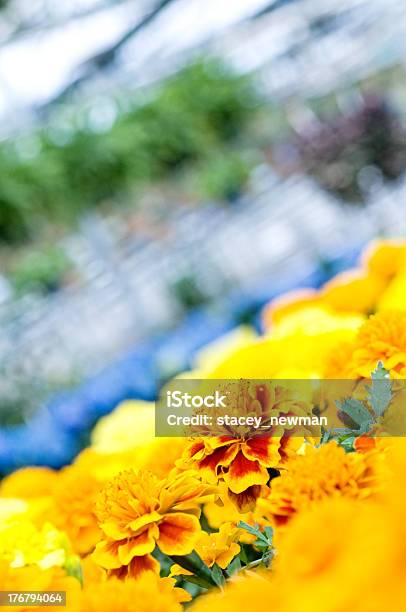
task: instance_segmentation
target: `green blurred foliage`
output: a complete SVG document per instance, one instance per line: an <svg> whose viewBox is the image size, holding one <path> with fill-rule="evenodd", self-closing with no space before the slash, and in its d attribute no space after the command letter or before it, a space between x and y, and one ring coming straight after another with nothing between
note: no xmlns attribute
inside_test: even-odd
<svg viewBox="0 0 406 612"><path fill-rule="evenodd" d="M63 250L56 246L48 246L41 249L32 250L15 261L9 273L9 279L18 295L30 292L34 292L44 294L52 292L59 289L65 275L71 267L71 263Z"/></svg>
<svg viewBox="0 0 406 612"><path fill-rule="evenodd" d="M112 199L116 201L124 200L133 190L155 180L165 179L173 171L209 158L211 152L239 137L259 102L257 94L249 78L237 75L216 60L201 60L187 67L157 87L146 100L139 95L123 101L111 100L113 119L107 127L98 125L87 108L77 112L69 121L53 120L51 125L25 137L0 145L0 240L10 243L26 240L36 236L44 223L72 223L86 209Z"/></svg>
<svg viewBox="0 0 406 612"><path fill-rule="evenodd" d="M182 277L172 284L171 291L172 294L184 310L192 309L206 304L209 300L208 296L203 292L192 272Z"/></svg>
<svg viewBox="0 0 406 612"><path fill-rule="evenodd" d="M237 198L242 192L247 183L250 173L252 165L246 156L231 150L227 151L218 150L207 158L201 161L197 166L194 180L196 192L203 198L219 200L223 200L231 202Z"/></svg>

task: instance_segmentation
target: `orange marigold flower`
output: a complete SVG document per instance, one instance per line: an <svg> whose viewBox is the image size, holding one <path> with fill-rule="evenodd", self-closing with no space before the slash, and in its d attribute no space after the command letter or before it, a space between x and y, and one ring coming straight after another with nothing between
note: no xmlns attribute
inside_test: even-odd
<svg viewBox="0 0 406 612"><path fill-rule="evenodd" d="M274 524L278 525L285 524L292 516L327 497L344 497L356 499L364 499L378 492L385 480L385 454L374 450L364 453L347 453L333 441L317 448L307 445L305 454L290 459L287 470L282 473L280 477L274 479L266 497L261 497L257 503L257 512Z"/></svg>
<svg viewBox="0 0 406 612"><path fill-rule="evenodd" d="M49 518L58 527L66 532L76 554L85 555L93 550L101 535L95 512L95 505L96 497L101 487L100 482L87 472L73 465L61 471L53 493L53 506L49 509L52 514Z"/></svg>
<svg viewBox="0 0 406 612"><path fill-rule="evenodd" d="M171 578L162 578L150 573L145 573L138 579L125 582L115 579L108 580L99 584L94 584L89 588L85 587L75 606L75 612L132 612L136 610L140 612L182 612L181 602L189 601L191 597L185 590L175 587L175 581Z"/></svg>
<svg viewBox="0 0 406 612"><path fill-rule="evenodd" d="M210 533L202 532L194 547L196 551L207 566L212 567L215 563L225 570L233 559L240 551L240 547L237 540L242 531L230 522L227 522L222 524L218 532L214 533ZM180 565L176 564L171 567L170 576L187 575L192 574L180 566Z"/></svg>
<svg viewBox="0 0 406 612"><path fill-rule="evenodd" d="M132 569L135 574L145 569L153 569L149 556L157 544L162 552L169 555L188 555L193 549L201 530L199 520L201 510L200 505L212 498L215 489L203 483L190 471L160 480L150 472L138 472L128 470L121 473L110 481L101 492L97 501L97 514L103 537L96 547L93 557L96 563L109 570L118 570L124 566L129 566L135 557L140 557L133 564L141 564Z"/></svg>
<svg viewBox="0 0 406 612"><path fill-rule="evenodd" d="M370 317L359 330L355 344L352 366L357 374L362 377L370 377L371 373L376 367L378 362L382 362L385 368L390 371L393 377L402 378L406 376L406 311L397 311L384 311Z"/></svg>
<svg viewBox="0 0 406 612"><path fill-rule="evenodd" d="M270 479L268 469L278 470L290 455L296 453L304 442L303 435L296 435L293 427L289 430L279 427L269 427L265 436L262 430L244 426L228 426L224 426L224 435L212 436L194 439L183 454L183 467L195 467L206 481L213 483L225 482L230 498L238 507L241 512L246 512L253 508L256 498L260 495L261 489ZM262 424L267 423L272 416L285 415L297 415L304 416L312 413L307 403L296 400L289 389L273 383L252 385L248 382L246 389L239 388L237 401L231 403L229 415L234 411L238 416L251 414L260 415ZM309 436L314 435L315 431L309 432ZM182 462L177 463L182 467Z"/></svg>
<svg viewBox="0 0 406 612"><path fill-rule="evenodd" d="M336 346L327 356L325 365L325 369L323 378L327 379L346 379L357 378L355 373L351 364L355 346L355 342L343 340L345 341L338 342Z"/></svg>

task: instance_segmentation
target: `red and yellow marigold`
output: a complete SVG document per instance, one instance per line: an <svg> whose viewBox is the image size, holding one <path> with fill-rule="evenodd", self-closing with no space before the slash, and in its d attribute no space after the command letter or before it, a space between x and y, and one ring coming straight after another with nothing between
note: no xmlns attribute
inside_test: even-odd
<svg viewBox="0 0 406 612"><path fill-rule="evenodd" d="M291 455L296 453L304 443L303 428L300 435L294 427L284 428L277 426L269 426L264 434L263 430L245 426L225 426L223 435L219 430L217 436L200 437L192 440L178 465L187 468L193 467L198 470L203 479L214 484L225 482L229 496L236 504L241 512L245 512L252 508L263 487L270 479L270 470L279 470ZM309 404L296 400L288 387L272 383L248 384L244 392L241 391L235 404L231 404L228 412L232 417L233 411L239 416L260 415L262 424L269 423L272 416L308 416L311 412ZM309 439L319 432L308 430Z"/></svg>

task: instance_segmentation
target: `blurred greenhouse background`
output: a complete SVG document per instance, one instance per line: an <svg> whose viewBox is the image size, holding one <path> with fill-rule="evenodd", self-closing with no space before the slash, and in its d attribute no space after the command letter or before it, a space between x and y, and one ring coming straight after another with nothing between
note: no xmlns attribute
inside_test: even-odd
<svg viewBox="0 0 406 612"><path fill-rule="evenodd" d="M300 286L317 286L338 270L350 266L363 245L374 236L406 234L406 5L400 0L216 0L0 0L0 473L30 462L60 466L76 452L94 421L126 397L153 399L160 382L192 365L194 352L244 322L258 323L261 306L281 291ZM37 447L29 443L35 432Z"/></svg>

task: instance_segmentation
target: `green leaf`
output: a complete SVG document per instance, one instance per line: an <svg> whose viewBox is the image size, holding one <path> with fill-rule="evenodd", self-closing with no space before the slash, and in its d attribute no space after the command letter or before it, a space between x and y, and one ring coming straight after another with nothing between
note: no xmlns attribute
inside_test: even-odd
<svg viewBox="0 0 406 612"><path fill-rule="evenodd" d="M262 552L268 550L269 546L268 542L265 542L262 540L257 539L253 544L253 546L260 550Z"/></svg>
<svg viewBox="0 0 406 612"><path fill-rule="evenodd" d="M227 571L227 575L231 577L235 572L240 570L242 566L241 565L241 561L239 556L236 556L227 568L226 573Z"/></svg>
<svg viewBox="0 0 406 612"><path fill-rule="evenodd" d="M354 451L354 444L356 437L354 436L349 436L339 441L339 444L346 452L350 452Z"/></svg>
<svg viewBox="0 0 406 612"><path fill-rule="evenodd" d="M212 589L214 585L214 584L194 575L182 575L182 579L186 582L188 582L196 585L204 589Z"/></svg>
<svg viewBox="0 0 406 612"><path fill-rule="evenodd" d="M183 568L191 572L195 577L199 578L199 583L190 579L190 576L185 576L185 579L200 585L203 586L203 581L205 584L204 588L211 588L215 584L212 578L212 575L210 570L197 553L194 551L188 555L182 556L172 556L170 557L175 563L180 565Z"/></svg>
<svg viewBox="0 0 406 612"><path fill-rule="evenodd" d="M265 535L267 538L269 543L271 544L273 540L273 528L270 526L266 526L264 530Z"/></svg>
<svg viewBox="0 0 406 612"><path fill-rule="evenodd" d="M323 433L321 440L321 444L325 444L329 441L330 437L332 434L331 430L325 430Z"/></svg>
<svg viewBox="0 0 406 612"><path fill-rule="evenodd" d="M211 571L211 575L213 580L216 585L220 587L224 586L225 582L225 579L222 571L220 567L215 563L212 567Z"/></svg>
<svg viewBox="0 0 406 612"><path fill-rule="evenodd" d="M382 362L378 362L377 368L371 373L372 384L366 387L368 394L368 400L375 413L378 417L383 415L383 414L388 407L392 400L393 395L392 390L392 382L389 377L389 373L383 366Z"/></svg>
<svg viewBox="0 0 406 612"><path fill-rule="evenodd" d="M66 558L65 564L65 569L67 574L77 579L83 587L83 572L80 559L77 555L71 555Z"/></svg>
<svg viewBox="0 0 406 612"><path fill-rule="evenodd" d="M344 414L348 415L351 419L355 423L359 426L365 426L366 423L372 424L371 414L365 406L364 403L359 400L352 398L348 398L342 401L336 401L337 406Z"/></svg>
<svg viewBox="0 0 406 612"><path fill-rule="evenodd" d="M265 543L268 543L267 540L266 536L260 531L258 525L253 526L243 521L240 521L237 525L237 527L245 530L250 533L250 534L255 536L260 540Z"/></svg>
<svg viewBox="0 0 406 612"><path fill-rule="evenodd" d="M390 372L386 369L381 361L379 361L376 368L371 374L371 378L374 380L386 380L390 378Z"/></svg>
<svg viewBox="0 0 406 612"><path fill-rule="evenodd" d="M250 534L258 536L259 530L257 526L255 525L253 526L243 521L239 521L237 525L237 528L240 528L245 530L249 532Z"/></svg>

